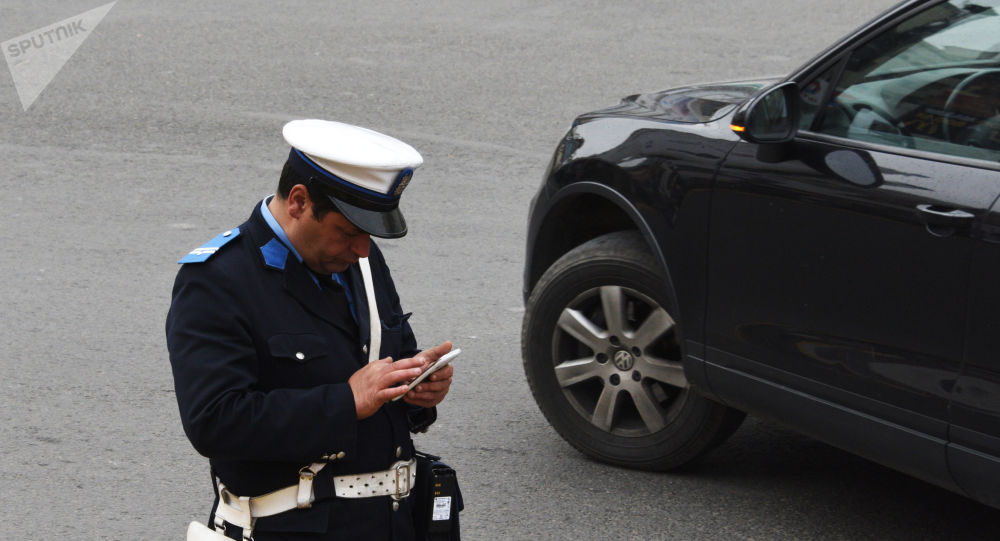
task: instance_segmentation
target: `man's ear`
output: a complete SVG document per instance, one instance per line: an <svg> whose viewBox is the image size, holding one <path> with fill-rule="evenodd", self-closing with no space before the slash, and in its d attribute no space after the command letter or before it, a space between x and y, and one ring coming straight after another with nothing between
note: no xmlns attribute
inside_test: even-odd
<svg viewBox="0 0 1000 541"><path fill-rule="evenodd" d="M305 215L311 204L311 200L309 197L308 191L303 184L297 184L291 188L288 198L288 214L295 219L300 219Z"/></svg>

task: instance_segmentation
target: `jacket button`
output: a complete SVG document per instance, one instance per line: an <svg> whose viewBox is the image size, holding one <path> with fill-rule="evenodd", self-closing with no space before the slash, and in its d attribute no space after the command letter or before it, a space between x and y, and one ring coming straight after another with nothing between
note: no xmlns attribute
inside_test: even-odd
<svg viewBox="0 0 1000 541"><path fill-rule="evenodd" d="M336 458L339 459L343 459L346 455L346 453L342 451L336 454Z"/></svg>
<svg viewBox="0 0 1000 541"><path fill-rule="evenodd" d="M295 357L299 360L304 360L305 356L304 353L300 352L295 353Z"/></svg>
<svg viewBox="0 0 1000 541"><path fill-rule="evenodd" d="M402 449L401 447L397 447L395 453L396 458L400 458L402 454Z"/></svg>
<svg viewBox="0 0 1000 541"><path fill-rule="evenodd" d="M366 345L365 344L362 348L362 352L365 354L369 353L368 352L368 346Z"/></svg>
<svg viewBox="0 0 1000 541"><path fill-rule="evenodd" d="M393 512L398 511L399 507L399 502L397 501L393 501L392 506Z"/></svg>

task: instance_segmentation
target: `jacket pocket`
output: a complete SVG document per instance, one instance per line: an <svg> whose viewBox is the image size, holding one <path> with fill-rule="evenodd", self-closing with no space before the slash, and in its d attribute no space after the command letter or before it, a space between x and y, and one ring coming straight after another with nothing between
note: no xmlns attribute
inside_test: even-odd
<svg viewBox="0 0 1000 541"><path fill-rule="evenodd" d="M289 360L299 363L327 355L328 347L325 339L320 335L308 333L301 334L279 334L271 336L268 340L269 353L274 357Z"/></svg>
<svg viewBox="0 0 1000 541"><path fill-rule="evenodd" d="M399 314L390 314L386 319L381 321L382 331L382 342L380 350L380 357L390 356L394 359L398 360L402 349L403 331L407 326L406 322L413 313Z"/></svg>

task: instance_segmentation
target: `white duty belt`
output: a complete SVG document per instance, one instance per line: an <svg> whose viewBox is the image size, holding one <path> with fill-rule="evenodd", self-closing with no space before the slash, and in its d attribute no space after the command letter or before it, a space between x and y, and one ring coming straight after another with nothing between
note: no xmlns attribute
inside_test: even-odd
<svg viewBox="0 0 1000 541"><path fill-rule="evenodd" d="M226 522L243 529L244 538L248 539L256 518L275 515L293 509L309 508L315 500L313 480L326 463L315 463L301 469L299 483L256 497L240 497L229 491L224 484L219 483L219 504L215 511L215 527L221 530ZM416 481L416 459L396 462L390 469L378 472L337 476L332 478L336 496L340 498L360 498L389 496L394 500L399 500L408 496Z"/></svg>
<svg viewBox="0 0 1000 541"><path fill-rule="evenodd" d="M244 540L250 540L256 518L274 515L297 508L309 508L314 500L313 479L326 466L325 461L304 466L299 472L300 479L298 484L255 497L238 496L229 491L221 481L218 486L219 502L215 510L215 531L224 531L225 522L241 528ZM336 496L340 498L360 498L390 496L396 501L407 497L416 480L416 459L396 462L390 469L377 472L336 476L332 478ZM369 363L379 359L381 341L381 321L378 312L370 266L368 258L359 258L359 264L365 288L370 318Z"/></svg>

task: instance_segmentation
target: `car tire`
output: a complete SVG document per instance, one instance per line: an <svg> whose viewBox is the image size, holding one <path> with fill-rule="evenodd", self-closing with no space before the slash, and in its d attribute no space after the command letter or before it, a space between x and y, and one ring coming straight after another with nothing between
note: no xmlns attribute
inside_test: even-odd
<svg viewBox="0 0 1000 541"><path fill-rule="evenodd" d="M528 299L522 329L522 350L525 372L534 397L545 417L562 437L581 452L601 461L638 469L669 470L689 464L726 439L739 426L746 414L708 399L692 389L684 375L682 345L676 316L667 311L676 306L665 276L640 235L632 230L600 236L566 253L543 274Z"/></svg>

